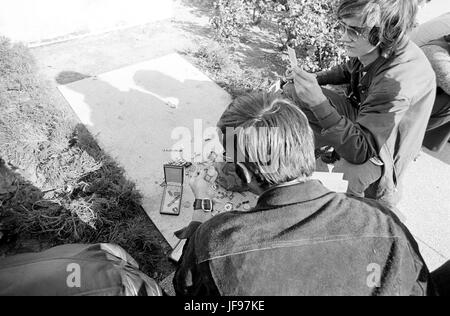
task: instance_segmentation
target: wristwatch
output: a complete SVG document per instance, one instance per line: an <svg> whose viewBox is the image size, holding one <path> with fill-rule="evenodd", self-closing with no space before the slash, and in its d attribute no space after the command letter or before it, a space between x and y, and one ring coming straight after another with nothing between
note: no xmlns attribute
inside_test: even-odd
<svg viewBox="0 0 450 316"><path fill-rule="evenodd" d="M212 212L213 208L213 204L212 200L208 199L196 199L193 205L195 211L196 210L202 210L205 212Z"/></svg>

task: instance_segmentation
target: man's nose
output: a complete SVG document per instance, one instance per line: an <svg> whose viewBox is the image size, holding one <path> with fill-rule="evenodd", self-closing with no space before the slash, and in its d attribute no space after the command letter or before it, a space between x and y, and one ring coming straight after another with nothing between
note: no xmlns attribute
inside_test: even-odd
<svg viewBox="0 0 450 316"><path fill-rule="evenodd" d="M340 33L339 40L341 43L348 44L354 41L349 37L349 36L347 31L344 31Z"/></svg>

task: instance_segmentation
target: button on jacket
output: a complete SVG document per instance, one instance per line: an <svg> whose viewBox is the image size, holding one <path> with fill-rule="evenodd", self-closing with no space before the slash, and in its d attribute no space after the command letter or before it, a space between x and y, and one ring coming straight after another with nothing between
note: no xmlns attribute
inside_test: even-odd
<svg viewBox="0 0 450 316"><path fill-rule="evenodd" d="M373 200L366 200L328 191L319 181L309 181L304 183L277 187L269 190L260 197L256 207L248 212L230 212L219 215L204 224L194 223L177 235L181 238L188 238L174 281L174 286L178 295L218 295L255 296L278 295L422 295L433 294L433 287L429 280L429 272L418 250L418 246L408 231L386 205Z"/></svg>

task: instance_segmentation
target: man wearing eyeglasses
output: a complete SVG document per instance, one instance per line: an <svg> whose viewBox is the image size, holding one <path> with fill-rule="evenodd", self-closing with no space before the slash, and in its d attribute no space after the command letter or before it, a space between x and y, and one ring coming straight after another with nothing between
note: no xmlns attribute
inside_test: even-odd
<svg viewBox="0 0 450 316"><path fill-rule="evenodd" d="M407 166L419 153L436 94L436 79L430 63L419 48L409 40L408 33L414 25L418 8L418 0L343 0L338 7L337 14L338 21L337 27L341 34L340 40L350 59L347 63L326 71L315 74L307 73L298 67L290 72L287 77L295 83L284 86L284 93L291 97L307 115L315 133L317 148L332 147L340 159L335 165L335 172L343 172L349 183L349 193L357 196L373 198L396 204L399 198L399 186L402 174ZM320 87L328 84L337 85L349 84L346 97Z"/></svg>

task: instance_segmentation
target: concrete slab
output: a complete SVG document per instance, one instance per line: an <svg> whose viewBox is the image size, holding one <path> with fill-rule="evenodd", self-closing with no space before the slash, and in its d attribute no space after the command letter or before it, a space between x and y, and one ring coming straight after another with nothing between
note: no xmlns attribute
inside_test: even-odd
<svg viewBox="0 0 450 316"><path fill-rule="evenodd" d="M450 164L444 158L443 154L431 156L429 152L422 152L416 162L412 163L406 172L404 180L404 188L403 197L399 206L400 210L405 217L404 222L416 238L428 246L423 254L424 258L431 263L433 267L443 264L450 259ZM432 253L429 248L434 250Z"/></svg>
<svg viewBox="0 0 450 316"><path fill-rule="evenodd" d="M178 241L172 233L189 223L192 213L193 196L186 182L183 199L183 209L179 217L160 215L159 212L163 189L160 185L164 178L163 165L173 158L173 152L168 151L184 136L193 136L186 144L191 146L192 153L202 151L202 144L194 143L194 132L202 141L209 127L213 128L231 99L228 94L193 66L177 54L171 54L166 56L103 74L93 78L88 78L59 88L62 93L82 122L96 138L100 146L123 166L130 180L134 181L144 197L142 206L173 248Z"/></svg>
<svg viewBox="0 0 450 316"><path fill-rule="evenodd" d="M419 238L416 235L415 237L419 246L420 252L426 263L429 270L432 272L436 270L448 261L445 257L433 248L424 242Z"/></svg>

